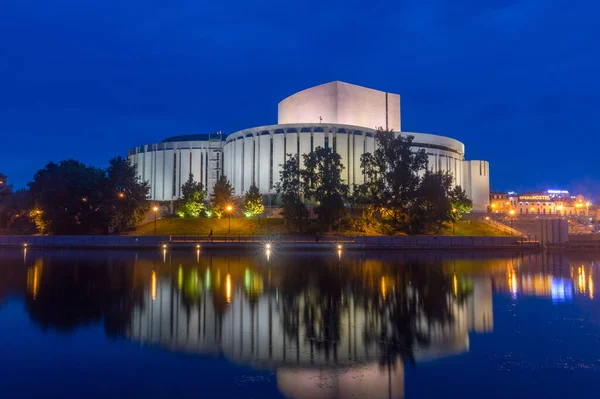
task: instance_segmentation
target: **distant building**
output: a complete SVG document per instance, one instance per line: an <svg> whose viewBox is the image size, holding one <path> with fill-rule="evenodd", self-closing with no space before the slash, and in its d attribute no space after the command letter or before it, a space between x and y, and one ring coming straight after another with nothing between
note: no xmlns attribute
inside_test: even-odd
<svg viewBox="0 0 600 399"><path fill-rule="evenodd" d="M495 192L490 194L490 206L489 210L493 213L507 214L513 209L514 215L527 216L529 215L534 216L553 215L570 217L585 216L589 216L590 212L591 202L585 199L583 195L572 195L566 190L547 190L518 194L514 192L504 193L499 193Z"/></svg>
<svg viewBox="0 0 600 399"><path fill-rule="evenodd" d="M180 187L192 173L196 181L202 182L210 193L217 178L224 174L232 184L236 196L242 196L254 183L262 194L274 194L281 167L288 155L308 154L318 147L330 148L340 155L344 168L342 178L351 186L363 183L364 178L360 165L360 156L375 150L376 144L375 134L378 127L393 131L397 135L410 135L414 137L412 145L415 151L423 149L428 157L428 168L433 171L449 172L454 178L454 183L461 186L472 201L474 211L486 212L489 202L489 162L477 160L466 161L464 144L452 138L430 134L406 132L401 131L400 95L371 89L342 82L334 81L298 92L281 101L278 106L278 124L249 128L224 136L204 135L177 136L158 143L139 146L129 150L128 157L137 167L139 176L151 184L151 199L158 201L170 201L180 198Z"/></svg>

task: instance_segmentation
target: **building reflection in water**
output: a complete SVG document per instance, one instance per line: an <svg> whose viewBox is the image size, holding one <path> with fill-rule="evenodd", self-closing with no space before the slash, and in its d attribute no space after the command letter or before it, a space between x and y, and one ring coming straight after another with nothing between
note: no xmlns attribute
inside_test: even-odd
<svg viewBox="0 0 600 399"><path fill-rule="evenodd" d="M597 263L590 259L570 259L563 255L473 256L469 259L427 255L397 254L359 256L348 253L311 256L276 254L253 256L202 255L160 251L156 256L146 253L107 253L94 257L88 252L50 252L30 251L25 259L4 257L4 267L0 271L0 303L5 292L18 291L26 282L26 305L32 319L45 328L68 330L84 324L103 322L107 335L123 336L140 343L159 346L170 350L209 355L222 355L234 362L276 371L278 388L285 396L297 398L345 398L357 393L373 398L399 398L404 396L404 366L468 352L470 334L493 332L493 293L503 293L517 300L524 296L545 297L557 303L580 297L593 300Z"/></svg>

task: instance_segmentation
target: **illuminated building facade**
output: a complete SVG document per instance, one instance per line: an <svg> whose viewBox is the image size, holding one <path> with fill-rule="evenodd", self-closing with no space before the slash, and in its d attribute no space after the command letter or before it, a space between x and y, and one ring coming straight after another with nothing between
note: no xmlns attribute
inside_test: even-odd
<svg viewBox="0 0 600 399"><path fill-rule="evenodd" d="M568 217L589 216L592 205L590 201L585 199L582 195L572 196L567 190L545 190L547 191L533 192L522 194L518 194L514 192L504 193L491 193L489 210L493 213L507 214L513 209L516 216L555 216Z"/></svg>
<svg viewBox="0 0 600 399"><path fill-rule="evenodd" d="M400 95L335 81L301 91L281 101L278 106L278 124L249 128L230 134L225 138L203 135L183 136L167 139L160 143L141 146L131 149L128 154L129 159L137 166L139 177L151 184L151 199L159 201L170 201L180 198L180 187L187 179L190 173L207 187L210 194L217 178L224 174L233 185L236 196L242 196L254 183L264 195L275 194L275 186L279 180L279 172L288 155L305 155L319 147L330 148L340 155L344 168L342 177L350 186L363 183L364 179L360 165L360 157L376 148L375 132L378 127L393 131L399 135L410 135L414 137L412 145L415 151L423 149L427 153L430 170L450 173L454 178L454 183L461 186L473 203L473 211L485 212L489 201L489 162L477 160L466 161L464 144L452 138L422 133L402 132L401 127Z"/></svg>

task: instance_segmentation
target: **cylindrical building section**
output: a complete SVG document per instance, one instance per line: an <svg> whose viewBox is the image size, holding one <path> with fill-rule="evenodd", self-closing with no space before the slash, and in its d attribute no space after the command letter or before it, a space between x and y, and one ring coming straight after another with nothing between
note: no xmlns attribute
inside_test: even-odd
<svg viewBox="0 0 600 399"><path fill-rule="evenodd" d="M215 182L222 173L223 157L223 142L220 134L212 135L191 135L171 137L159 143L138 146L128 151L128 158L136 168L140 180L150 182L150 199L156 201L172 201L181 197L181 185L187 181L189 174L193 175L194 181L201 182L210 194ZM225 164L231 168L232 164Z"/></svg>

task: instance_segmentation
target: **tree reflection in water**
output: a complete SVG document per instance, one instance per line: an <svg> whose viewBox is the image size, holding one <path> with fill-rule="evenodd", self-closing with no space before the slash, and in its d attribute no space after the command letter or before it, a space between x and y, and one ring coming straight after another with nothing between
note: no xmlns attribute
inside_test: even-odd
<svg viewBox="0 0 600 399"><path fill-rule="evenodd" d="M268 262L263 256L204 255L200 258L182 253L103 253L98 258L81 251L72 254L51 252L28 258L23 278L27 283L26 305L32 319L42 327L69 331L80 325L103 323L106 333L175 350L199 353L219 353L235 361L276 370L287 390L301 376L311 381L310 372L321 370L347 370L360 364L382 370L369 378L376 382L382 376L401 381L391 392L403 392L403 362L415 363L418 354L439 346L442 354L467 350L465 343L468 338L467 302L472 303L472 284L468 277L453 274L446 263L388 258L373 258L344 255L341 260L334 254L309 255L273 255ZM486 318L491 314L491 281L484 279L486 302Z"/></svg>

